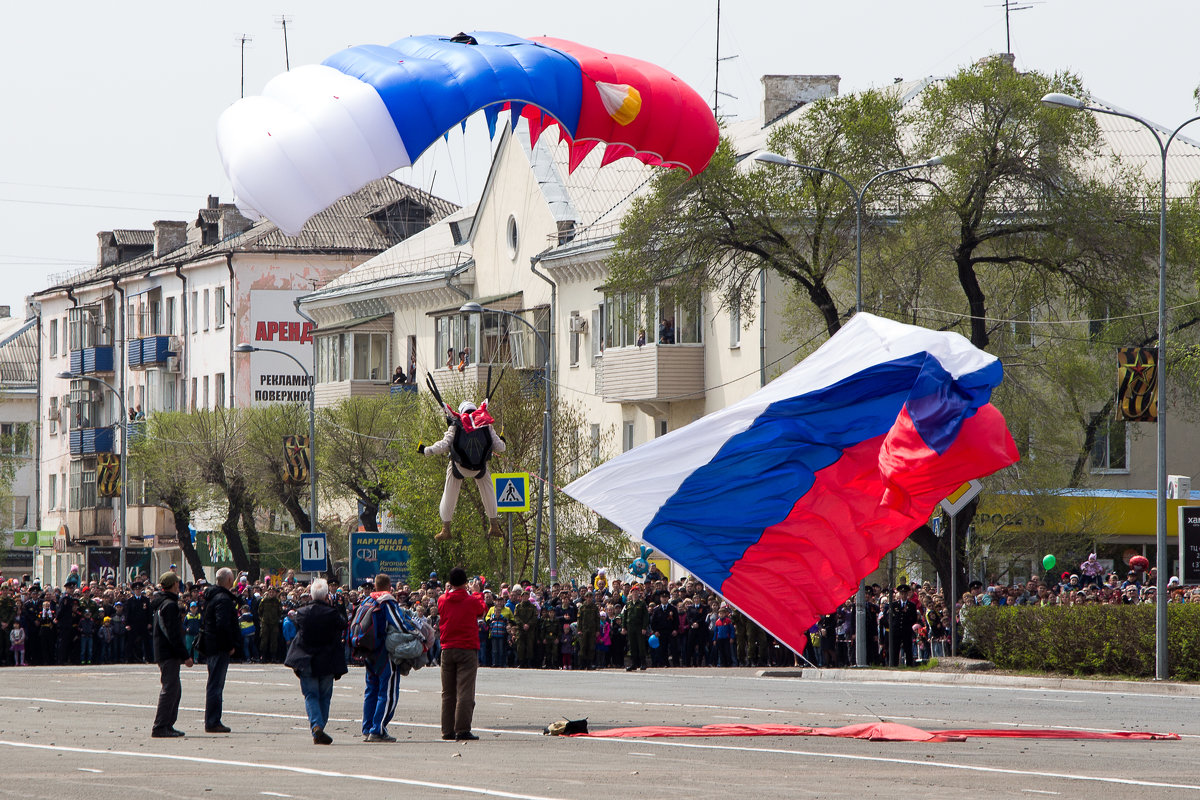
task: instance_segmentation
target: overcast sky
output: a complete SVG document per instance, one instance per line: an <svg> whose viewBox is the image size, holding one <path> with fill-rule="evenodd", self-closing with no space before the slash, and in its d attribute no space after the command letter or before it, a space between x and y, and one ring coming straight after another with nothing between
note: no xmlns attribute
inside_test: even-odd
<svg viewBox="0 0 1200 800"><path fill-rule="evenodd" d="M712 98L717 0L610 0L600 3L537 0L412 2L408 0L281 0L273 4L234 1L67 3L4 2L0 18L0 67L6 91L0 129L0 301L21 316L26 295L46 287L51 275L93 264L97 230L149 227L153 220L191 218L209 193L232 199L214 144L215 119L239 94L241 33L254 37L245 51L245 93L254 94L284 67L283 34L276 17L287 14L290 64L316 63L345 45L389 42L414 34L452 34L462 30L499 30L521 35L550 35L659 63ZM816 3L793 0L722 0L721 55L721 90L736 97L721 99L722 114L741 119L758 114L763 73L839 74L843 92L946 73L1006 47L1003 0L868 0ZM1048 0L1012 14L1012 46L1018 68L1078 73L1092 95L1172 128L1196 113L1192 94L1200 78L1194 43L1200 6L1166 1ZM489 152L484 126L476 124L396 176L456 202L471 202L481 186Z"/></svg>

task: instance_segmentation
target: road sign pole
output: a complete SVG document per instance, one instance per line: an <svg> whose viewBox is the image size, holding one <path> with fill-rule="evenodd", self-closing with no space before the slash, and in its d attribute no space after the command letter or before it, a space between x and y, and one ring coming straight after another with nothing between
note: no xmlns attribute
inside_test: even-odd
<svg viewBox="0 0 1200 800"><path fill-rule="evenodd" d="M513 524L512 513L507 513L507 525L508 529L507 542L508 567L507 578L510 590L513 584Z"/></svg>

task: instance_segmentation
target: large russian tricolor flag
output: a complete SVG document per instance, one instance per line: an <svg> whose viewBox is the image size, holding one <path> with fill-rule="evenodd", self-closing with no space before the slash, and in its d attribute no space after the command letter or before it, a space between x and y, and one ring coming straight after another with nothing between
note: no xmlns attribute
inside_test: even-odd
<svg viewBox="0 0 1200 800"><path fill-rule="evenodd" d="M860 312L809 358L746 399L608 461L564 488L565 492L682 565L794 651L802 651L807 630L818 617L835 609L882 558L927 520L937 504L967 480L985 476L1019 460L1002 414L988 400L1002 378L1002 364L958 334L926 330Z"/></svg>

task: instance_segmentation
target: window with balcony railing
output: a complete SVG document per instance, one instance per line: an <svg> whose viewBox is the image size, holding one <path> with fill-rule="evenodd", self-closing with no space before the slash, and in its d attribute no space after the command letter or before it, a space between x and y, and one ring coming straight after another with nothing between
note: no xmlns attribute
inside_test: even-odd
<svg viewBox="0 0 1200 800"><path fill-rule="evenodd" d="M113 340L111 325L105 320L101 311L101 307L97 305L68 309L69 350L75 351L93 347L110 346Z"/></svg>
<svg viewBox="0 0 1200 800"><path fill-rule="evenodd" d="M28 456L32 453L31 426L27 423L0 423L0 452L10 455L21 456Z"/></svg>
<svg viewBox="0 0 1200 800"><path fill-rule="evenodd" d="M96 482L96 458L86 458L72 461L70 465L70 480L68 496L68 510L73 511L96 507L97 503Z"/></svg>
<svg viewBox="0 0 1200 800"><path fill-rule="evenodd" d="M604 322L604 347L627 347L651 344L664 345L702 343L702 303L692 292L661 285L649 293L606 292L603 314Z"/></svg>

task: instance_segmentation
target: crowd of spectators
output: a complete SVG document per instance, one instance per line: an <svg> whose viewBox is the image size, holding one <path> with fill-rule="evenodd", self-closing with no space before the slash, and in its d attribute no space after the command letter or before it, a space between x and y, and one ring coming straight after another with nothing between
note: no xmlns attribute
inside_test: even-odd
<svg viewBox="0 0 1200 800"><path fill-rule="evenodd" d="M479 663L486 668L588 669L666 667L790 666L796 665L845 666L855 661L856 621L853 597L812 626L804 652L797 656L694 578L670 581L654 570L641 582L608 581L602 572L580 581L540 585L503 583L483 590L488 611L479 622ZM41 586L27 577L0 582L0 666L147 663L153 662L151 601L158 589L146 575L127 586L84 580L74 571L62 588ZM926 582L887 589L876 584L867 589L868 661L874 664L914 665L949 654L949 623L943 591ZM1146 573L1040 576L1012 585L972 581L954 606L962 638L967 608L978 605L1075 605L1093 603L1154 603L1156 573ZM242 644L235 661L282 663L295 629L290 618L310 600L306 585L291 573L253 582L241 574L234 586ZM445 589L433 573L425 582L396 586L394 596L403 607L438 628L437 601ZM199 631L206 582L180 584L179 598L189 648ZM349 620L370 589L341 587L331 581L330 597ZM1172 577L1170 602L1200 602L1200 587L1183 587ZM428 651L431 665L439 662L438 642Z"/></svg>

